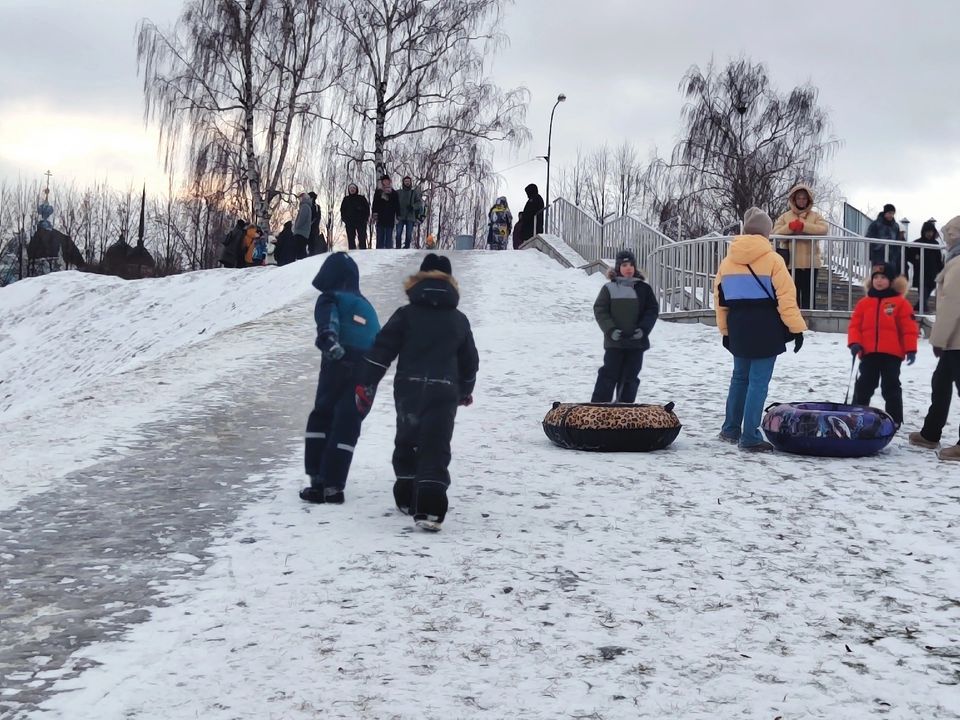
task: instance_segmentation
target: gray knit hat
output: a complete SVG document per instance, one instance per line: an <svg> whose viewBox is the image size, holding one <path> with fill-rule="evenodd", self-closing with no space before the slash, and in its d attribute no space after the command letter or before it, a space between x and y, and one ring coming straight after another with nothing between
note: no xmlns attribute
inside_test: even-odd
<svg viewBox="0 0 960 720"><path fill-rule="evenodd" d="M743 233L746 235L760 235L769 239L772 231L773 224L771 218L763 211L756 207L751 207L745 214L744 218Z"/></svg>

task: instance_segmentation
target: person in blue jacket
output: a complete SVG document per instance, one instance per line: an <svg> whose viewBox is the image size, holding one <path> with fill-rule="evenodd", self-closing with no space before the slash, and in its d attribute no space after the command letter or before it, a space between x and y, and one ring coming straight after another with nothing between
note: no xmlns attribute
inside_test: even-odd
<svg viewBox="0 0 960 720"><path fill-rule="evenodd" d="M314 409L308 418L305 446L305 470L311 485L300 492L301 499L313 503L340 504L344 503L344 488L360 432L363 417L357 408L355 400L356 374L380 331L380 324L373 306L359 291L359 268L348 254L341 252L331 255L324 263L312 283L321 293L315 307L317 334L316 345L323 353Z"/></svg>

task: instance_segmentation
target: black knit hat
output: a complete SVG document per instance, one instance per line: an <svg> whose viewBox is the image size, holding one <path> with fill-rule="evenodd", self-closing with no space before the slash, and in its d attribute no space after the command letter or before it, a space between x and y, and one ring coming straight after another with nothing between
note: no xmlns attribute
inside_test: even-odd
<svg viewBox="0 0 960 720"><path fill-rule="evenodd" d="M896 212L896 209L894 205L889 203L884 205L883 212L885 214L889 212Z"/></svg>
<svg viewBox="0 0 960 720"><path fill-rule="evenodd" d="M893 264L888 262L873 265L871 274L871 278L877 275L884 275L892 284L897 277L897 273Z"/></svg>
<svg viewBox="0 0 960 720"><path fill-rule="evenodd" d="M615 270L619 275L620 267L625 263L629 263L637 270L637 263L635 254L629 249L623 249L617 253L615 261Z"/></svg>
<svg viewBox="0 0 960 720"><path fill-rule="evenodd" d="M451 263L448 257L435 254L430 252L424 259L420 267L420 272L433 272L435 271L444 273L448 275L452 275L452 268Z"/></svg>

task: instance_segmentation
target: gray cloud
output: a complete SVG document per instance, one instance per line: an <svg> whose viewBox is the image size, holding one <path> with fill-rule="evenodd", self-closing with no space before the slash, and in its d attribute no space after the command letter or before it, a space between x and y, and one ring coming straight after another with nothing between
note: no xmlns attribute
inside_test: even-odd
<svg viewBox="0 0 960 720"><path fill-rule="evenodd" d="M524 84L534 93L529 118L536 142L516 159L502 158L501 167L545 153L547 122L556 93L566 91L570 100L558 109L554 140L555 163L571 159L576 149L629 138L644 152L656 146L665 154L673 145L683 101L676 88L689 66L745 55L768 64L773 81L783 90L809 80L821 90L821 102L832 110L836 134L846 142L834 166L834 178L857 200L861 193L882 194L873 205L902 196L922 205L933 180L940 198L960 190L960 97L956 75L956 28L960 26L960 4L955 0L926 0L912 4L896 0L807 0L802 3L771 3L767 0L734 0L722 4L697 0L594 0L583 3L561 3L554 0L520 0L507 11L505 26L512 43L494 63L493 74L504 85ZM135 65L135 28L145 16L164 26L174 21L182 5L181 0L139 0L127 3L104 0L50 0L40 6L31 0L0 0L5 39L0 48L0 109L38 98L58 112L108 116L136 127L142 122L141 88ZM543 165L527 165L507 175L511 192L543 176ZM915 213L946 215L960 210L944 206L918 207ZM129 164L118 158L114 176L129 170ZM101 148L90 162L110 163ZM0 168L8 176L8 160Z"/></svg>

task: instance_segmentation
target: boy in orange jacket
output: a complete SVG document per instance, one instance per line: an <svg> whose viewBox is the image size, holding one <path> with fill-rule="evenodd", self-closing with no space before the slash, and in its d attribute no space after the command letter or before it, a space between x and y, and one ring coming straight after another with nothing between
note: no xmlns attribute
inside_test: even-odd
<svg viewBox="0 0 960 720"><path fill-rule="evenodd" d="M848 328L848 345L852 354L861 358L859 378L855 386L853 404L868 406L879 383L886 409L899 427L903 421L903 404L900 371L903 359L911 366L916 358L919 331L912 306L906 298L909 287L907 278L898 276L891 262L874 265L867 287L867 295L856 306Z"/></svg>

